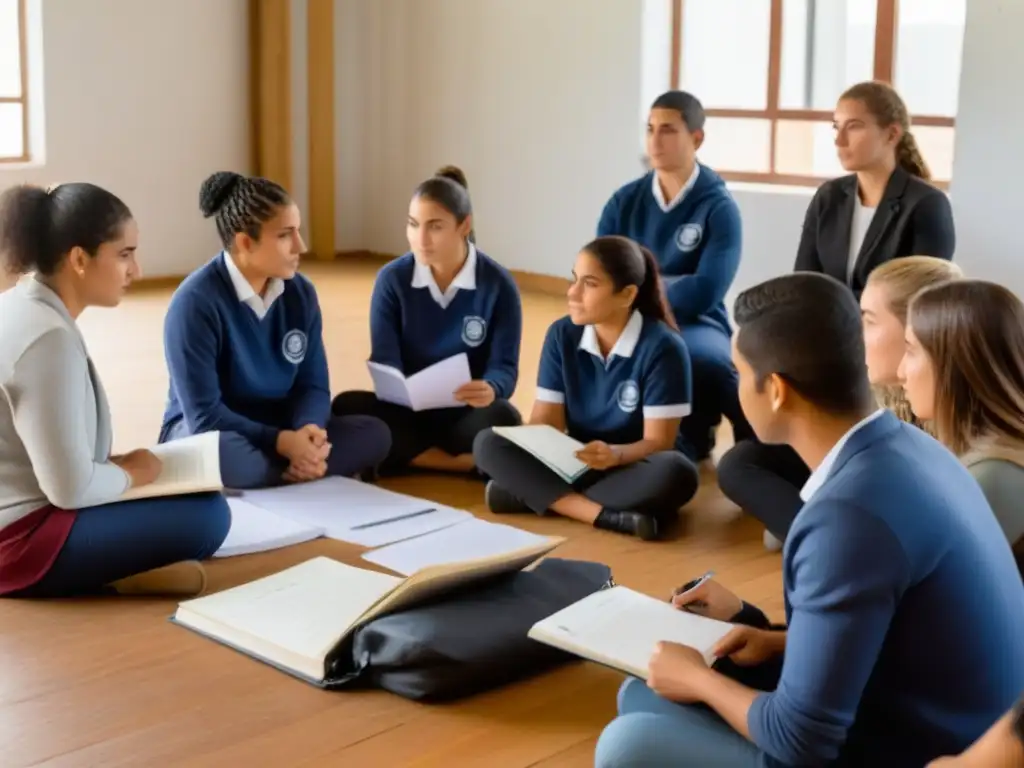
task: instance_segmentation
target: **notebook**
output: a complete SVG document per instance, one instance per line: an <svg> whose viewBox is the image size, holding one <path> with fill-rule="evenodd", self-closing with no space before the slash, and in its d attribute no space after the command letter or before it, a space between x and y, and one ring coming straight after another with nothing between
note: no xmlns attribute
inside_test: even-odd
<svg viewBox="0 0 1024 768"><path fill-rule="evenodd" d="M710 667L714 662L713 648L733 628L732 624L704 617L674 608L670 603L642 594L621 586L616 586L590 595L534 625L528 633L530 638L584 658L619 670L645 680L648 675L648 664L655 646L659 641L669 641L693 647L700 652Z"/></svg>
<svg viewBox="0 0 1024 768"><path fill-rule="evenodd" d="M561 541L552 539L540 545L504 555L424 568L406 579L347 565L326 557L318 557L272 575L221 592L181 602L171 621L321 688L331 684L336 655L347 637L362 625L382 615L400 610L492 576L521 570L550 551Z"/></svg>
<svg viewBox="0 0 1024 768"><path fill-rule="evenodd" d="M149 450L162 461L162 471L153 483L128 489L118 500L128 500L197 493L223 490L220 470L219 451L219 432L207 432L156 445Z"/></svg>
<svg viewBox="0 0 1024 768"><path fill-rule="evenodd" d="M504 437L535 457L568 483L573 483L588 471L589 467L576 457L576 453L583 447L582 443L549 425L525 425L510 427L494 427L493 432Z"/></svg>
<svg viewBox="0 0 1024 768"><path fill-rule="evenodd" d="M213 557L222 558L262 552L286 547L313 540L325 535L325 530L320 527L303 524L266 510L251 503L242 498L232 497L227 499L231 512L231 523L228 535Z"/></svg>
<svg viewBox="0 0 1024 768"><path fill-rule="evenodd" d="M460 353L427 367L408 377L396 368L369 361L367 365L374 384L375 393L379 400L405 406L414 411L456 407L465 405L454 398L454 391L472 380L467 354Z"/></svg>

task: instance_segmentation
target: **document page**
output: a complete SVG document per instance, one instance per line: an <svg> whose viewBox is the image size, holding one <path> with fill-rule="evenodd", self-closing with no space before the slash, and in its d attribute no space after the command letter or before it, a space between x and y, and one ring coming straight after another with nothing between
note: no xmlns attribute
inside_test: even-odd
<svg viewBox="0 0 1024 768"><path fill-rule="evenodd" d="M323 528L304 524L266 510L251 503L242 498L229 498L228 503L231 510L231 526L227 537L214 557L222 558L278 549L316 539L326 534Z"/></svg>
<svg viewBox="0 0 1024 768"><path fill-rule="evenodd" d="M509 440L538 459L567 482L572 483L590 469L586 464L578 459L575 454L583 447L582 443L549 425L524 425L513 427L494 427L493 431Z"/></svg>
<svg viewBox="0 0 1024 768"><path fill-rule="evenodd" d="M412 408L412 403L405 378L402 372L392 367L369 361L367 365L374 385L374 391L377 397L381 401Z"/></svg>
<svg viewBox="0 0 1024 768"><path fill-rule="evenodd" d="M714 662L713 648L734 626L728 623L706 618L674 608L668 603L620 586L592 594L534 625L529 634L531 638L621 670L643 679L647 678L649 660L656 644L661 641L675 642L693 647L703 655L709 666Z"/></svg>
<svg viewBox="0 0 1024 768"><path fill-rule="evenodd" d="M363 559L407 576L426 567L505 554L543 543L548 538L507 525L491 523L477 518L470 517L458 523L417 537L389 545L362 555Z"/></svg>
<svg viewBox="0 0 1024 768"><path fill-rule="evenodd" d="M462 406L463 404L455 399L454 392L472 379L467 354L461 353L424 368L406 380L413 410L418 411Z"/></svg>
<svg viewBox="0 0 1024 768"><path fill-rule="evenodd" d="M156 445L149 450L162 461L162 471L154 483L129 489L120 499L125 500L222 490L219 456L219 432L207 432Z"/></svg>
<svg viewBox="0 0 1024 768"><path fill-rule="evenodd" d="M367 547L379 547L414 538L458 524L468 519L473 519L470 512L436 504L436 508L424 513L411 513L406 516L357 528L331 531L330 537L339 540Z"/></svg>

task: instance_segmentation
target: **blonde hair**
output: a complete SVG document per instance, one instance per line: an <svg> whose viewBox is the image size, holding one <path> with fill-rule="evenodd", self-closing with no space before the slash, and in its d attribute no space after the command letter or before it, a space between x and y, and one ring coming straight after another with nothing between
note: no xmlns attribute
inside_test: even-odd
<svg viewBox="0 0 1024 768"><path fill-rule="evenodd" d="M852 86L843 93L839 100L853 100L861 102L882 127L887 127L897 123L901 127L902 133L896 148L896 163L909 174L925 180L930 180L931 176L930 170L921 153L911 130L909 113L905 103L894 88L889 84L879 81L865 81Z"/></svg>
<svg viewBox="0 0 1024 768"><path fill-rule="evenodd" d="M876 286L885 288L887 308L905 326L907 322L908 307L913 296L924 289L937 284L964 278L962 270L953 262L929 256L916 255L890 260L875 268L869 275L866 286Z"/></svg>

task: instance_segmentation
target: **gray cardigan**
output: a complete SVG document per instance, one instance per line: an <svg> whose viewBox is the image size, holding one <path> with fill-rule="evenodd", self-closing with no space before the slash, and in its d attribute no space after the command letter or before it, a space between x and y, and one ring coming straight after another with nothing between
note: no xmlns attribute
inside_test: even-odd
<svg viewBox="0 0 1024 768"><path fill-rule="evenodd" d="M109 461L112 442L111 416L104 390L89 358L84 339L62 300L49 288L30 276L0 295L0 530L47 504L72 510L117 500L131 484L126 472Z"/></svg>

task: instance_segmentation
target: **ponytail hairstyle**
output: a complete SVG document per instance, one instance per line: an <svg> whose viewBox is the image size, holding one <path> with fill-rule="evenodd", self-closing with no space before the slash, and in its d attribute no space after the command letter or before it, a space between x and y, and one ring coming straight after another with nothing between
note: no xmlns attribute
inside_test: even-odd
<svg viewBox="0 0 1024 768"><path fill-rule="evenodd" d="M130 210L117 196L97 186L87 183L68 183L47 189L27 184L8 188L0 197L0 265L9 276L18 276L32 272L49 277L57 272L72 249L78 247L91 256L95 256L100 246L119 237L126 223L133 218Z"/></svg>
<svg viewBox="0 0 1024 768"><path fill-rule="evenodd" d="M906 327L908 307L913 296L926 288L940 283L964 278L963 271L953 262L929 256L916 255L893 259L878 266L869 275L866 284L884 287L888 310Z"/></svg>
<svg viewBox="0 0 1024 768"><path fill-rule="evenodd" d="M262 225L271 219L280 208L290 204L291 200L285 189L277 183L261 177L247 177L234 172L215 172L203 182L200 191L200 210L205 218L214 217L218 234L225 249L233 249L236 234L244 233L257 242L260 238Z"/></svg>
<svg viewBox="0 0 1024 768"><path fill-rule="evenodd" d="M927 181L931 179L931 172L922 155L911 131L909 113L905 103L893 87L880 81L865 81L852 86L843 93L839 100L853 100L862 102L882 128L897 124L903 129L895 150L897 164L911 175Z"/></svg>
<svg viewBox="0 0 1024 768"><path fill-rule="evenodd" d="M418 185L412 197L429 200L441 206L455 218L457 224L461 225L473 212L468 189L468 183L464 172L455 165L445 165L436 171L434 176ZM469 242L475 243L475 232L471 229L468 238Z"/></svg>
<svg viewBox="0 0 1024 768"><path fill-rule="evenodd" d="M638 290L631 308L640 312L644 318L663 322L675 331L679 330L664 290L657 262L651 251L632 240L621 236L601 236L588 243L582 250L597 259L612 281L615 291L618 292L629 286L636 286Z"/></svg>

